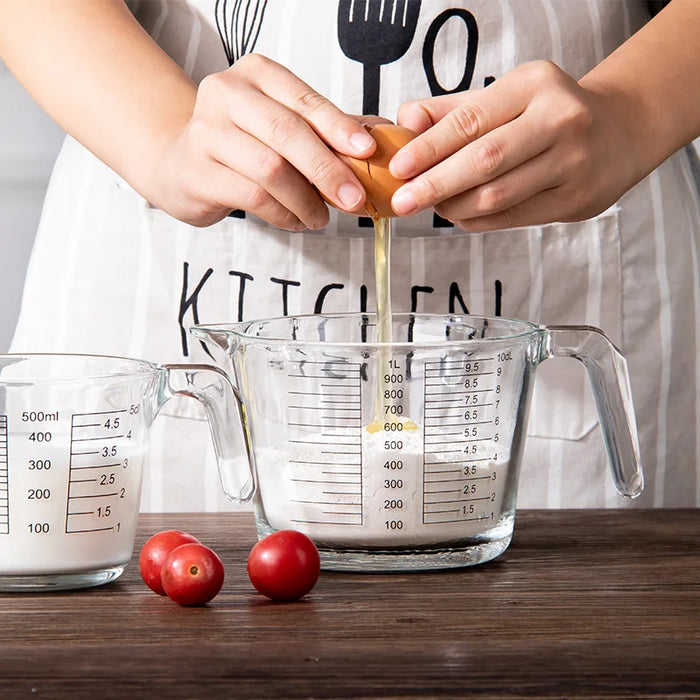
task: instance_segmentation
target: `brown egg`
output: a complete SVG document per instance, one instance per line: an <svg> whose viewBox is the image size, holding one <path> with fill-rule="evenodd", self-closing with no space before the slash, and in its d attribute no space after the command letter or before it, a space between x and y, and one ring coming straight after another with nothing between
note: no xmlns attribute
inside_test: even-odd
<svg viewBox="0 0 700 700"><path fill-rule="evenodd" d="M367 159L360 159L338 154L341 159L351 168L367 192L366 203L366 214L374 219L384 217L388 218L397 216L390 204L393 194L406 181L397 179L390 174L388 167L389 161L398 150L415 137L416 133L404 127L392 124L379 124L373 127L364 126L377 143L376 151Z"/></svg>

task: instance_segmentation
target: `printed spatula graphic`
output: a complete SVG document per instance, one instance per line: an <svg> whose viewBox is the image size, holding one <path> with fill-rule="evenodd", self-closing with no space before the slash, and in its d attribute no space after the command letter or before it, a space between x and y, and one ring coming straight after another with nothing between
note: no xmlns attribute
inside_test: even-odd
<svg viewBox="0 0 700 700"><path fill-rule="evenodd" d="M339 0L338 9L338 41L343 52L348 58L363 64L363 114L379 114L380 77L380 66L397 61L406 53L414 37L419 15L421 0Z"/></svg>

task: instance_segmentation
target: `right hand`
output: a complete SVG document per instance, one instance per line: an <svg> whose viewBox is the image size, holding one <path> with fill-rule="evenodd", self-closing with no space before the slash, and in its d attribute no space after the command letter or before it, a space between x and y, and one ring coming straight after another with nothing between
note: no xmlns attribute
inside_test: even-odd
<svg viewBox="0 0 700 700"><path fill-rule="evenodd" d="M364 189L348 167L332 151L363 158L370 156L377 146L358 119L344 113L281 65L258 54L247 54L227 70L207 76L200 84L192 116L182 132L169 142L150 174L151 185L148 189L151 203L177 218L196 226L207 226L221 220L234 209L243 209L280 228L296 231L323 228L328 222L328 210L320 194L338 208L350 212L360 211L365 201Z"/></svg>

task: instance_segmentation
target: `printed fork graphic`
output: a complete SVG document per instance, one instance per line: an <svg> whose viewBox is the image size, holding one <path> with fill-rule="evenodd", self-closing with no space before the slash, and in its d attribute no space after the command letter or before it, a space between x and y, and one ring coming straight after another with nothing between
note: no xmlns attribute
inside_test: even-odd
<svg viewBox="0 0 700 700"><path fill-rule="evenodd" d="M363 114L378 114L379 108L380 80L380 66L397 61L406 53L414 37L419 15L421 0L339 0L338 11L338 38L341 49L347 57L363 65Z"/></svg>

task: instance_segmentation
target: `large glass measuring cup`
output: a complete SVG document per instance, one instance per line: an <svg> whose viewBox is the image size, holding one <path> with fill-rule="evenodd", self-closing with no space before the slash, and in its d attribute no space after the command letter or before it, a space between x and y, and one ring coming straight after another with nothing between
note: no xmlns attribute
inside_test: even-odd
<svg viewBox="0 0 700 700"><path fill-rule="evenodd" d="M340 314L277 318L249 323L193 327L192 333L219 352L244 407L248 455L256 481L255 512L259 537L289 527L306 533L318 544L324 568L374 570L422 569L470 565L492 559L507 548L513 531L519 470L534 370L541 361L560 354L581 360L590 376L615 485L621 494L634 498L642 489L638 442L625 360L600 330L587 327L540 327L520 321L486 317L394 314L392 343L378 343L374 314Z"/></svg>
<svg viewBox="0 0 700 700"><path fill-rule="evenodd" d="M143 361L113 357L70 355L0 355L0 591L75 588L107 583L121 574L132 554L140 498L142 467L147 450L152 421L163 404L176 393L196 397L205 404L220 465L235 454L230 438L236 436L230 425L238 419L237 403L227 376L217 368L192 366L157 366Z"/></svg>

